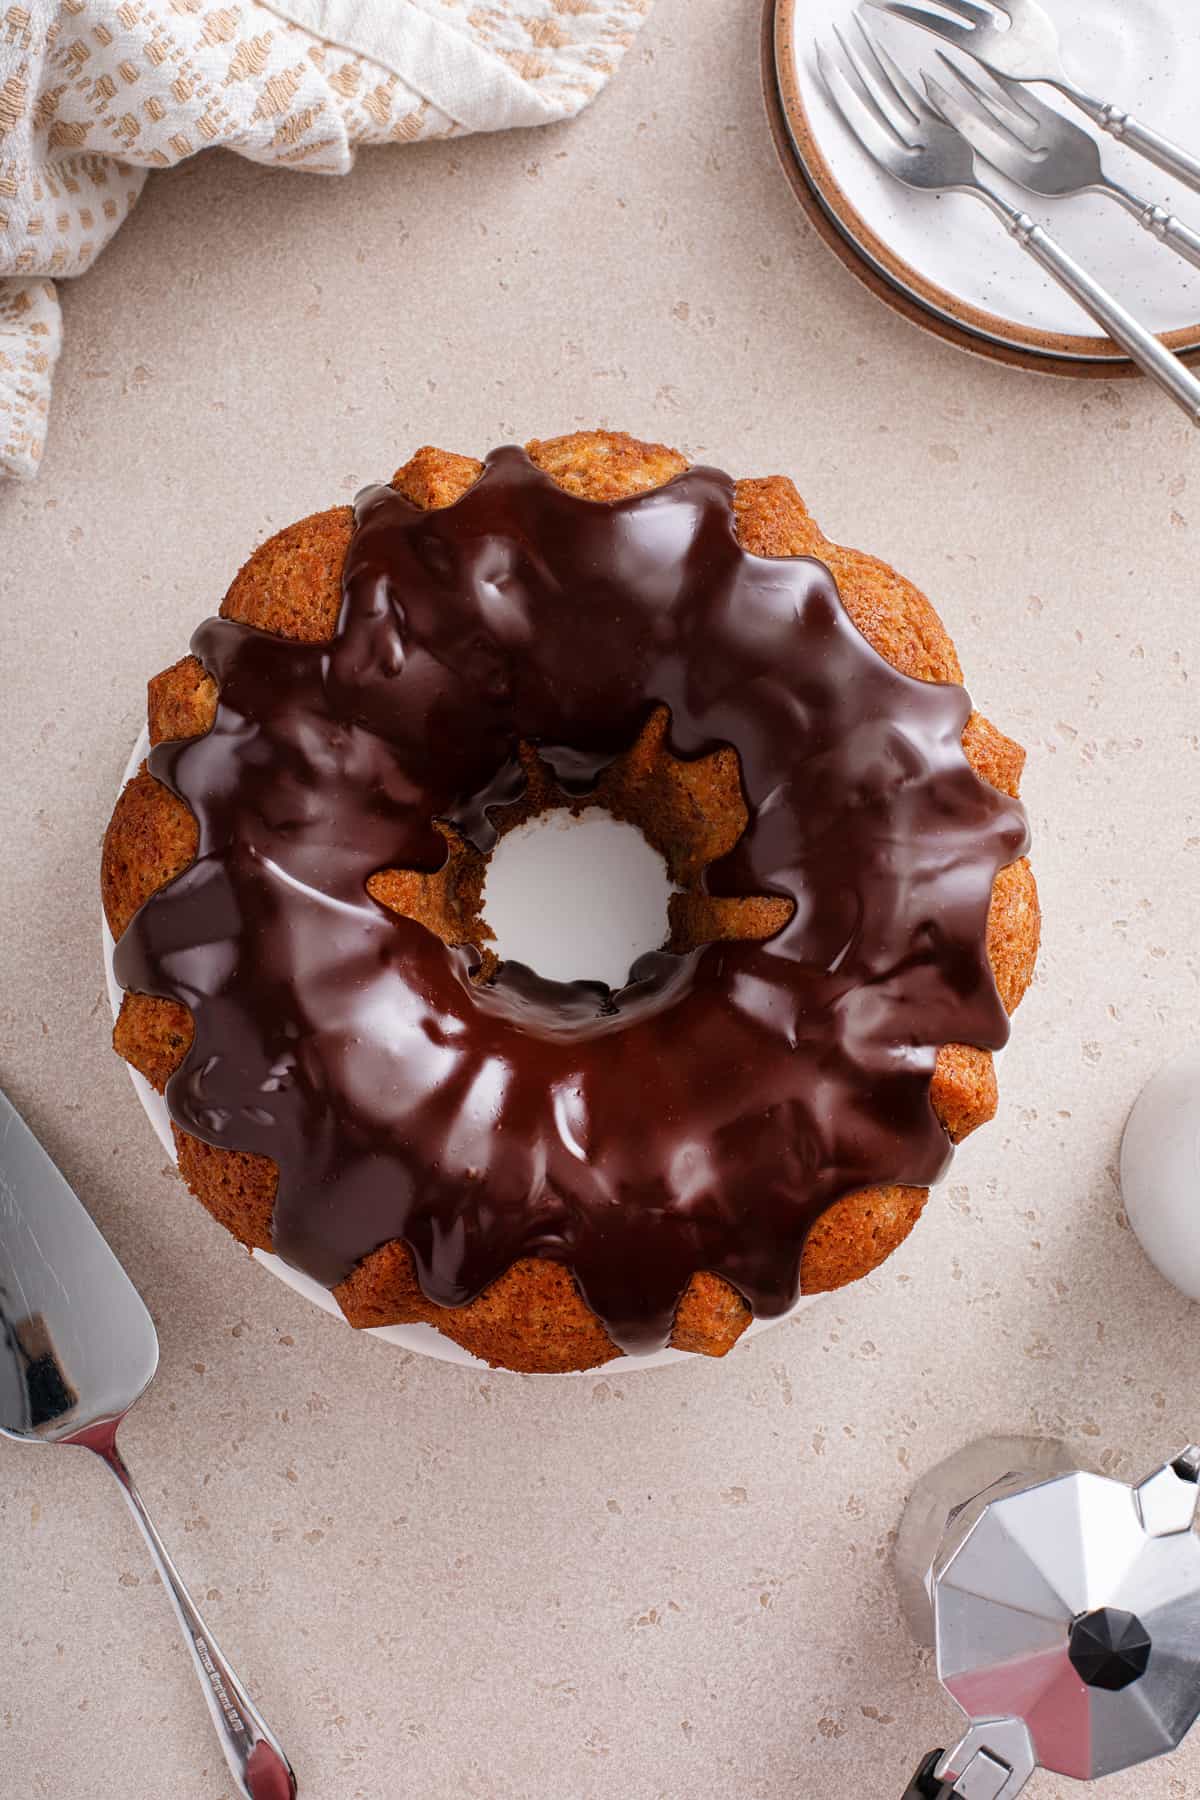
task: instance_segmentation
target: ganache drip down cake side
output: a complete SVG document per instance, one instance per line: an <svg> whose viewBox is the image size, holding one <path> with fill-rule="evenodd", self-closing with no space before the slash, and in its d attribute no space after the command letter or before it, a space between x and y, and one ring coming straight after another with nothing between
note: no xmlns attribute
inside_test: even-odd
<svg viewBox="0 0 1200 1800"><path fill-rule="evenodd" d="M496 1365L541 1372L576 1369L663 1344L720 1356L750 1321L870 1272L906 1237L955 1142L995 1111L993 1058L1034 969L1039 916L1017 788L1024 754L970 707L952 644L924 596L880 562L825 541L787 479L738 481L622 435L595 431L472 459L424 449L385 486L279 533L251 557L183 660L150 683L151 756L119 799L106 839L101 883L124 997L115 1046L167 1096L184 1178L209 1211L248 1246L272 1249L331 1289L352 1325L426 1321ZM549 807L598 807L633 822L664 856L674 883L669 940L637 960L624 987L552 982L494 953L482 900L488 855L499 835Z"/></svg>

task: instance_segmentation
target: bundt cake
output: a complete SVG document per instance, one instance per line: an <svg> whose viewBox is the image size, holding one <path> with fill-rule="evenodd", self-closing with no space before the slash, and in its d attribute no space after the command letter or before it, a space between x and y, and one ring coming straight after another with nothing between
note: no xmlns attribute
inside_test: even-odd
<svg viewBox="0 0 1200 1800"><path fill-rule="evenodd" d="M150 756L121 794L105 837L101 884L123 996L114 1047L168 1099L183 1178L204 1207L245 1245L274 1251L330 1288L354 1327L424 1320L490 1363L521 1371L576 1371L662 1344L722 1356L751 1320L866 1275L906 1237L957 1141L995 1112L994 1051L1032 975L1040 920L1018 787L1024 752L969 706L953 644L926 598L882 562L826 541L786 477L735 481L663 447L596 430L494 452L484 462L425 447L385 485L284 529L253 553L184 658L149 682ZM487 856L501 834L549 807L596 807L641 827L674 881L668 941L636 960L623 987L554 982L495 953L486 919Z"/></svg>

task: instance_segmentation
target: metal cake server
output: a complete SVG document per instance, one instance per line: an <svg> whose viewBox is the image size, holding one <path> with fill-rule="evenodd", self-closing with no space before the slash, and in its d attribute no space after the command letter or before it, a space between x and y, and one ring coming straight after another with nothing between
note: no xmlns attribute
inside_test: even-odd
<svg viewBox="0 0 1200 1800"><path fill-rule="evenodd" d="M84 1447L96 1453L116 1477L171 1598L231 1773L244 1800L293 1800L297 1785L289 1762L204 1623L151 1520L115 1443L118 1426L157 1372L158 1342L155 1327L140 1297L71 1188L4 1094L0 1091L0 1435L24 1442Z"/></svg>

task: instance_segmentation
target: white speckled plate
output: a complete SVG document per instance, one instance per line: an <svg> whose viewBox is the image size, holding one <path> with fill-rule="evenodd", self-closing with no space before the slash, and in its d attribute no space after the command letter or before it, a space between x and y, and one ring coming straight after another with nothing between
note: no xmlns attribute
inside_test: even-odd
<svg viewBox="0 0 1200 1800"><path fill-rule="evenodd" d="M862 149L830 102L816 68L812 42L831 39L835 24L852 36L853 0L776 0L773 49L778 92L794 155L819 205L868 270L957 331L1021 353L1028 367L1058 361L1129 364L1123 352L1096 333L1091 319L1009 237L988 210L967 195L914 193L879 169ZM1186 146L1200 149L1200 119L1193 100L1200 84L1200 37L1193 8L1178 0L1045 0L1060 30L1067 67L1084 88L1117 102ZM1200 347L1200 272L1155 241L1113 202L1095 195L1049 200L1025 193L989 168L982 173L1049 227L1091 272L1176 350ZM1200 229L1200 196L1177 185L1112 139L1097 131L1106 170L1137 192ZM871 21L908 73L934 64L938 45L930 34L872 11ZM1062 111L1086 127L1085 117L1060 99Z"/></svg>
<svg viewBox="0 0 1200 1800"><path fill-rule="evenodd" d="M471 1366L488 1373L489 1366L431 1327L420 1324L405 1324L372 1329L369 1335L439 1360ZM342 1315L331 1294L320 1284L274 1255L255 1249L254 1258L295 1291L341 1321ZM165 1101L135 1069L128 1069L134 1088L162 1146L174 1163L176 1156L169 1115ZM688 1354L668 1348L643 1356L622 1356L604 1365L604 1374L629 1370L644 1370L697 1360ZM122 994L113 969L113 939L102 919L102 942L106 980L114 1021L119 1013ZM143 731L132 753L121 781L122 788L138 769L149 749L148 733ZM752 1320L741 1342L781 1321L767 1318ZM816 1301L819 1296L801 1297L787 1318Z"/></svg>

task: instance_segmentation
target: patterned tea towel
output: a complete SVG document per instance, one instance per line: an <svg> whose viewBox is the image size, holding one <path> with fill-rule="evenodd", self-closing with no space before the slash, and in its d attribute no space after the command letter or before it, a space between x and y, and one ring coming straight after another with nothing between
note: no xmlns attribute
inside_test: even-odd
<svg viewBox="0 0 1200 1800"><path fill-rule="evenodd" d="M398 143L548 122L572 116L589 102L611 76L649 7L650 0L14 0L0 0L0 473L30 478L41 454L62 322L53 280L85 271L133 207L149 169L167 167L209 146L223 146L259 162L327 174L346 173L358 144Z"/></svg>

